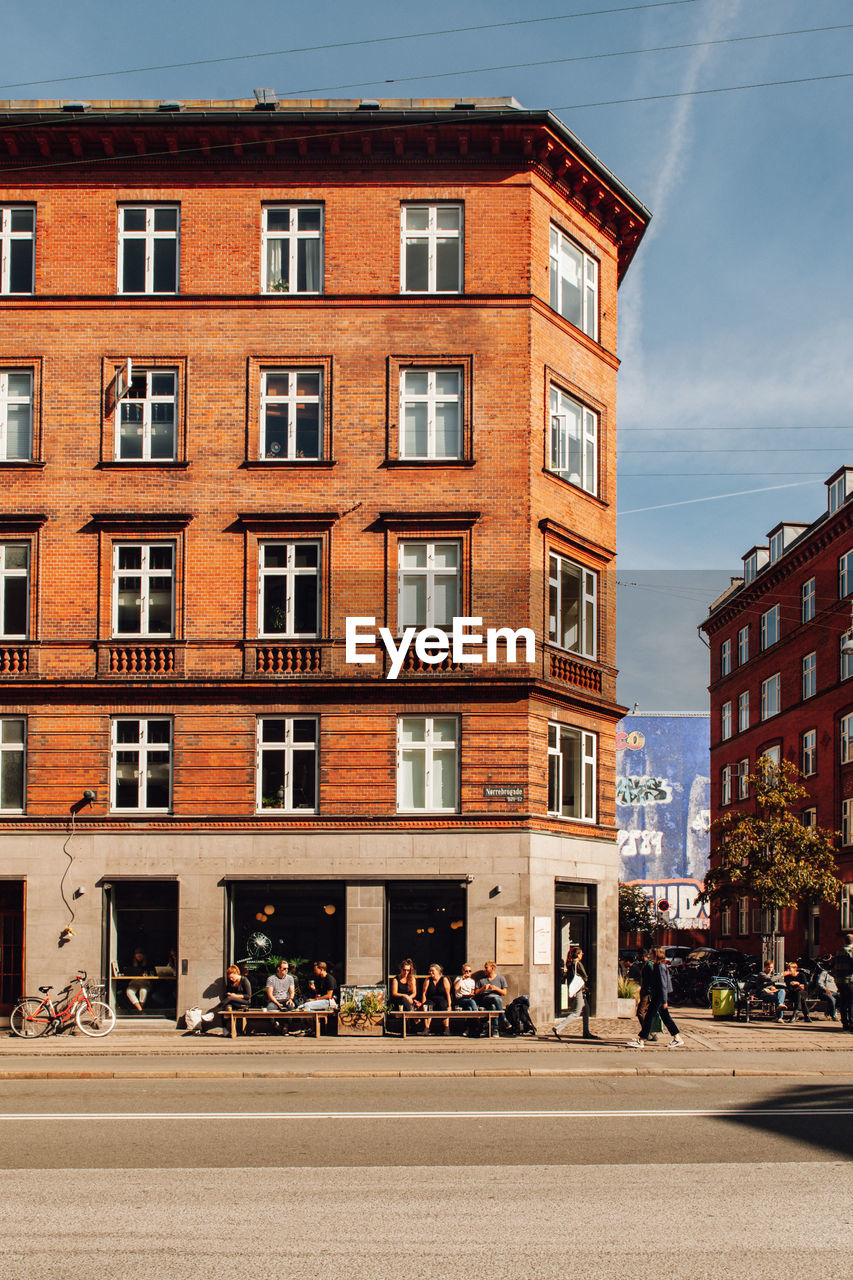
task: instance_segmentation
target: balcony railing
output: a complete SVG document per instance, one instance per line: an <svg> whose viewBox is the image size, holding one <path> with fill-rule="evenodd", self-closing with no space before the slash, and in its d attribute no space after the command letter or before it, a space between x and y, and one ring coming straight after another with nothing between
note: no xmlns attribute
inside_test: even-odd
<svg viewBox="0 0 853 1280"><path fill-rule="evenodd" d="M261 675L286 676L321 674L323 669L322 647L316 644L265 645L259 644L254 646L255 662L255 673Z"/></svg>
<svg viewBox="0 0 853 1280"><path fill-rule="evenodd" d="M175 646L158 644L123 644L115 642L101 647L99 653L99 673L114 676L169 676L181 673L177 670Z"/></svg>
<svg viewBox="0 0 853 1280"><path fill-rule="evenodd" d="M30 671L29 652L27 646L2 646L0 650L0 675L13 675L26 674Z"/></svg>
<svg viewBox="0 0 853 1280"><path fill-rule="evenodd" d="M599 669L562 654L550 652L550 678L598 693L602 692L602 674Z"/></svg>

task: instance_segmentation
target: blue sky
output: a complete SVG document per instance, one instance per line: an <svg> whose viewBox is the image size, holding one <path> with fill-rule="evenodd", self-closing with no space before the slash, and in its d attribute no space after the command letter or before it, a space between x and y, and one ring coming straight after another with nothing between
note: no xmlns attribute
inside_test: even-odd
<svg viewBox="0 0 853 1280"><path fill-rule="evenodd" d="M530 0L522 7L505 0L294 4L261 0L240 8L214 0L139 4L44 1L37 6L8 6L0 59L0 99L249 97L254 86L272 86L282 97L514 96L526 106L552 109L652 209L654 220L622 288L620 319L620 579L654 573L644 587L628 587L655 617L667 574L674 574L670 602L688 634L741 556L781 519L812 521L825 506L824 480L853 454L849 446L853 379L853 237L849 233L853 172L853 9L847 0L685 0L652 6L627 0ZM629 643L620 650L620 696L647 709L699 709L707 676L699 650L678 707L651 707ZM501 23L513 25L400 40L388 37ZM684 590L686 570L717 571ZM706 91L791 80L810 81L728 92ZM130 69L207 60L220 61L137 72ZM633 634L643 611L633 604ZM356 46L308 50L349 41Z"/></svg>

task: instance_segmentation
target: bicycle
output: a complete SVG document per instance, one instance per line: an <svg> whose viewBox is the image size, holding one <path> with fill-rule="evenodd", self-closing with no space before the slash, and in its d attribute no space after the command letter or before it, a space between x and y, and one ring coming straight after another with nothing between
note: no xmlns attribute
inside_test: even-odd
<svg viewBox="0 0 853 1280"><path fill-rule="evenodd" d="M57 1008L50 996L52 985L38 988L44 999L26 997L20 1001L12 1011L10 1019L12 1033L23 1038L34 1038L51 1033L59 1033L75 1023L81 1032L91 1037L103 1037L113 1029L117 1016L110 1005L100 999L92 999L86 984L88 975L85 970L80 970L58 997L68 996L66 1002ZM70 994L75 983L79 984L74 995Z"/></svg>

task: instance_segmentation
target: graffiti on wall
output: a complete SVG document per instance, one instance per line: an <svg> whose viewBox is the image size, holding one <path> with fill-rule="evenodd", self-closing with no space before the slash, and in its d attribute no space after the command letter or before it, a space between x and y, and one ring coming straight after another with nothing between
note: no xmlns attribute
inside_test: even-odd
<svg viewBox="0 0 853 1280"><path fill-rule="evenodd" d="M656 904L663 900L668 901L670 909L665 916L668 927L679 929L705 930L709 928L708 905L697 903L697 897L703 887L700 881L692 880L676 880L678 881L635 882L635 887L640 888Z"/></svg>
<svg viewBox="0 0 853 1280"><path fill-rule="evenodd" d="M629 776L616 779L616 801L621 804L628 805L659 803L669 803L672 799L672 787L666 779L653 776Z"/></svg>

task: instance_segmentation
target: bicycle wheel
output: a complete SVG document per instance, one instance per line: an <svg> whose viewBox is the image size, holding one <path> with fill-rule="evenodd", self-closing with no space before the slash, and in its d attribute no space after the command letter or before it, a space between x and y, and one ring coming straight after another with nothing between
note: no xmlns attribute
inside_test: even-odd
<svg viewBox="0 0 853 1280"><path fill-rule="evenodd" d="M113 1029L116 1019L115 1011L106 1003L99 1001L90 1001L89 1005L81 1004L78 1008L76 1016L76 1022L81 1031L90 1036L97 1037L105 1036Z"/></svg>
<svg viewBox="0 0 853 1280"><path fill-rule="evenodd" d="M23 1038L34 1038L44 1035L49 1029L51 1025L51 1020L47 1010L42 1007L42 1002L35 998L24 998L12 1011L10 1018L11 1029L14 1034Z"/></svg>

